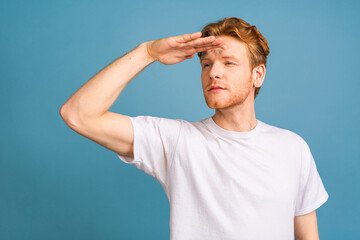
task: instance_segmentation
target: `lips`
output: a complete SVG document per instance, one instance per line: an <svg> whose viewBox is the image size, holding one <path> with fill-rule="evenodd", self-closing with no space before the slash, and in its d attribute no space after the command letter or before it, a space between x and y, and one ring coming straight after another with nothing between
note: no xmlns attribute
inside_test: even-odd
<svg viewBox="0 0 360 240"><path fill-rule="evenodd" d="M215 85L210 87L209 91L217 89L225 89L221 86L219 85Z"/></svg>

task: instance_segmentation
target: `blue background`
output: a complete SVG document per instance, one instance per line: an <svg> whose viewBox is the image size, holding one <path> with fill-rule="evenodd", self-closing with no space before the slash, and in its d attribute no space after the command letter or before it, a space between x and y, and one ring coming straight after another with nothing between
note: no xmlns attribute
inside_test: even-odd
<svg viewBox="0 0 360 240"><path fill-rule="evenodd" d="M121 161L115 153L76 133L65 124L59 114L60 108L70 96L95 74L118 57L145 41L200 31L207 23L231 16L239 17L256 26L269 42L270 52L265 80L255 101L256 117L269 124L288 129L302 136L309 144L321 177L330 197L317 211L320 239L360 239L359 223L360 207L358 203L360 177L358 170L360 163L359 92L360 88L358 71L359 61L359 1L195 1L105 1L1 1L0 3L0 65L1 77L0 98L1 102L0 135L0 239L169 239L169 204L161 185L149 175ZM196 121L213 115L215 111L207 107L202 93L199 62L196 54L193 59L169 66L156 62L147 68L127 86L110 110L130 116L147 115Z"/></svg>

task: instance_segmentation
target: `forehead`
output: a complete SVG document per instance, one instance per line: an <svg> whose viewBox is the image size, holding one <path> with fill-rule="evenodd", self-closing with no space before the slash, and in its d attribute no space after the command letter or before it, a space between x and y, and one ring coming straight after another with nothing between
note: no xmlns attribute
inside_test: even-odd
<svg viewBox="0 0 360 240"><path fill-rule="evenodd" d="M218 36L223 39L223 43L221 47L216 48L202 52L201 59L205 58L209 58L217 56L230 56L239 59L241 59L247 56L247 48L246 44L237 39L233 37L227 36Z"/></svg>

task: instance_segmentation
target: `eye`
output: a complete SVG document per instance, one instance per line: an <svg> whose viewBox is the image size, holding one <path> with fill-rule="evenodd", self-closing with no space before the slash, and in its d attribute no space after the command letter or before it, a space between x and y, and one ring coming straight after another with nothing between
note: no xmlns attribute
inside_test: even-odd
<svg viewBox="0 0 360 240"><path fill-rule="evenodd" d="M228 62L225 63L228 64L232 64L234 63Z"/></svg>

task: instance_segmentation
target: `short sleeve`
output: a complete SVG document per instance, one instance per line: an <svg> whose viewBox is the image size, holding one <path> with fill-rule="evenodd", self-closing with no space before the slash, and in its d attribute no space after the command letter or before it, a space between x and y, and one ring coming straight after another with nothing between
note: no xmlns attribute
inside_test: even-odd
<svg viewBox="0 0 360 240"><path fill-rule="evenodd" d="M117 154L120 159L124 162L133 165L153 177L165 187L167 180L167 172L172 160L176 148L179 135L180 134L181 120L177 119L178 120L171 119L148 116L139 116L135 117L129 117L132 123L134 132L134 157Z"/></svg>
<svg viewBox="0 0 360 240"><path fill-rule="evenodd" d="M325 203L329 196L324 186L319 174L314 160L309 147L304 141L304 145L302 155L302 162L300 182L300 188L298 194L295 212L295 216L304 215L311 212L315 210Z"/></svg>

